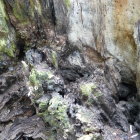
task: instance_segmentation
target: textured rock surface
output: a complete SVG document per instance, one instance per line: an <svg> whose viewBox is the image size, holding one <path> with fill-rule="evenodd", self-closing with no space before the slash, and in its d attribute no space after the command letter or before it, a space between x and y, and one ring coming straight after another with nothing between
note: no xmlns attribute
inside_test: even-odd
<svg viewBox="0 0 140 140"><path fill-rule="evenodd" d="M140 105L137 99L140 94L139 53L140 41L139 28L139 8L140 2L137 0L108 0L104 1L90 0L0 0L0 140L92 140L122 140L139 139L140 126Z"/></svg>
<svg viewBox="0 0 140 140"><path fill-rule="evenodd" d="M125 65L131 70L135 73L136 73L136 63L137 65L136 58L137 46L136 44L133 36L134 30L135 25L139 19L139 11L138 9L139 5L139 1L136 0L132 2L132 1L127 0L113 1L112 0L102 1L91 0L87 1L80 0L76 1L75 0L71 1L71 9L69 13L69 34L68 34L70 42L78 46L87 46L92 48L101 54L103 58L107 58L105 59L111 58L119 60L122 66Z"/></svg>
<svg viewBox="0 0 140 140"><path fill-rule="evenodd" d="M5 6L2 0L0 3L0 32L1 36L0 37L1 37L0 42L0 52L1 56L0 59L7 59L2 55L6 55L10 57L14 57L14 54L16 50L15 41L15 32L12 27L8 24L7 23L8 19L9 21L8 16L5 10Z"/></svg>

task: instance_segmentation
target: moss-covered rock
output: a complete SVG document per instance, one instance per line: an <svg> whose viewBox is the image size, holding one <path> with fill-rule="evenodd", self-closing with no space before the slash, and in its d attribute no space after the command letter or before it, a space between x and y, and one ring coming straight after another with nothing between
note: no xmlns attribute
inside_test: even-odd
<svg viewBox="0 0 140 140"><path fill-rule="evenodd" d="M49 22L47 18L49 14L47 4L48 2L37 0L14 0L13 2L9 1L7 1L5 2L7 9L8 18L10 18L10 21L16 30L16 35L20 36L18 37L24 40L25 45L30 47L30 46L38 44L40 45L44 45L43 42L44 37L45 39L46 33L44 30L45 30L48 22Z"/></svg>
<svg viewBox="0 0 140 140"><path fill-rule="evenodd" d="M2 0L0 2L0 29L1 35L0 35L1 37L2 33L5 34L3 33L8 33L9 31L8 26L6 21L7 17L5 10L5 8Z"/></svg>
<svg viewBox="0 0 140 140"><path fill-rule="evenodd" d="M84 83L80 85L80 90L82 94L82 95L87 96L89 96L93 91L96 87L94 83Z"/></svg>
<svg viewBox="0 0 140 140"><path fill-rule="evenodd" d="M51 58L52 56L52 63L53 65L57 70L58 66L58 58L57 60L58 56L57 58L57 53L54 51L53 50L51 56L52 54Z"/></svg>
<svg viewBox="0 0 140 140"><path fill-rule="evenodd" d="M0 57L1 55L0 59L2 59L2 55L5 54L10 57L14 57L16 55L14 54L16 49L15 40L15 34L13 30L12 31L12 27L9 27L7 22L8 20L8 19L5 9L4 5L2 0L0 2Z"/></svg>
<svg viewBox="0 0 140 140"><path fill-rule="evenodd" d="M40 109L40 111L39 115L43 117L44 121L51 127L51 131L56 131L58 133L60 132L61 133L65 136L67 133L71 131L71 127L67 113L68 109L68 105L64 99L58 94L56 93L51 96L53 96L50 100L48 104L48 102L44 103L41 102L39 105Z"/></svg>
<svg viewBox="0 0 140 140"><path fill-rule="evenodd" d="M97 99L101 96L102 96L102 94L100 90L94 83L95 82L84 82L86 83L81 83L80 86L80 92L82 95L82 99L84 99L85 100L87 105L90 106L95 102L96 102Z"/></svg>
<svg viewBox="0 0 140 140"><path fill-rule="evenodd" d="M64 2L67 8L70 8L71 4L70 0L64 0Z"/></svg>
<svg viewBox="0 0 140 140"><path fill-rule="evenodd" d="M8 40L4 38L2 39L0 39L0 54L5 54L11 57L14 57L16 55L14 54L16 50L16 46L14 42L10 42L10 44L8 44Z"/></svg>
<svg viewBox="0 0 140 140"><path fill-rule="evenodd" d="M34 86L40 86L41 85L43 81L51 79L53 76L53 74L49 71L41 71L34 69L32 69L30 73L29 80L31 85Z"/></svg>
<svg viewBox="0 0 140 140"><path fill-rule="evenodd" d="M27 85L28 83L29 89L29 91L28 96L32 97L34 104L36 101L37 100L44 95L44 91L42 86L44 82L48 82L51 81L52 76L53 78L53 73L52 75L51 71L44 69L46 70L41 70L34 68L33 67L29 75Z"/></svg>
<svg viewBox="0 0 140 140"><path fill-rule="evenodd" d="M46 111L40 114L43 116L43 117L45 121L45 122L49 123L54 129L62 128L60 129L69 129L70 125L67 113L68 106L66 102L64 100L60 95L57 94L50 100L48 108L46 108ZM41 103L40 102L40 106L44 108L45 105Z"/></svg>
<svg viewBox="0 0 140 140"><path fill-rule="evenodd" d="M13 10L13 14L18 21L19 22L23 24L24 25L30 23L28 22L32 22L29 20L32 20L34 18L35 14L36 11L41 17L42 13L42 8L39 0L34 0L36 1L32 0L27 0L27 3L23 1L20 1L16 0L12 6Z"/></svg>
<svg viewBox="0 0 140 140"><path fill-rule="evenodd" d="M21 1L16 1L13 6L13 15L15 16L18 21L22 22L22 25L24 23L28 23L27 20L28 22L28 18L24 11L25 7L24 3L21 4ZM27 9L26 8L26 10L27 10Z"/></svg>

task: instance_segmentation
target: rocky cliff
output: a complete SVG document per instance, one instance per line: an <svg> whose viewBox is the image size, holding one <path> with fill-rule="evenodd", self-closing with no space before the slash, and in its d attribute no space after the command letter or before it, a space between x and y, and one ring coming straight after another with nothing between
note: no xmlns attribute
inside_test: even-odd
<svg viewBox="0 0 140 140"><path fill-rule="evenodd" d="M140 2L136 0L54 0L0 0L0 140L132 140L140 140L140 105L139 101L140 95L140 60L139 56L140 44L140 24L139 17L140 13L139 8Z"/></svg>

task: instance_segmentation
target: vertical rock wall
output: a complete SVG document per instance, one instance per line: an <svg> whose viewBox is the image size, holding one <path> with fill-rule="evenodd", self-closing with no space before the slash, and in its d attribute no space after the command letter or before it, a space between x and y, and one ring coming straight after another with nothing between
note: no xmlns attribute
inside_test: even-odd
<svg viewBox="0 0 140 140"><path fill-rule="evenodd" d="M119 67L120 70L122 74L123 79L127 79L126 82L133 79L134 82L136 72L137 62L137 46L133 35L134 31L135 25L139 19L140 11L139 13L139 8L140 2L137 0L133 1L125 0L113 1L109 0L105 1L99 1L89 0L91 1L70 0L71 5L69 8L69 30L68 37L70 42L74 45L80 46L82 50L84 46L88 46L92 48L101 54L103 58L109 60L105 62L111 61L113 60L115 64L115 66ZM129 73L128 76L124 74L125 72Z"/></svg>
<svg viewBox="0 0 140 140"><path fill-rule="evenodd" d="M133 70L135 71L136 69L136 46L133 35L134 31L135 24L139 19L140 12L139 12L138 8L140 4L138 0L132 1L134 2L128 0L114 1L106 0L108 1L93 1L95 0L87 1L79 1L81 0L75 1L71 0L71 6L69 12L69 40L74 44L81 45L85 45L89 46L93 48L99 52L104 56L108 56L110 54L124 63Z"/></svg>

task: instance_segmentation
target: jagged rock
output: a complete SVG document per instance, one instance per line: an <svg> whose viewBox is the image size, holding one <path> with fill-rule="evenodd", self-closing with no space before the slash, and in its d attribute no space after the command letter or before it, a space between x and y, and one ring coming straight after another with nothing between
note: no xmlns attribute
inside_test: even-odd
<svg viewBox="0 0 140 140"><path fill-rule="evenodd" d="M1 140L5 140L12 139L12 140L17 139L21 139L25 137L25 138L27 137L31 137L35 139L39 139L38 138L45 140L47 139L44 133L40 131L43 131L45 127L43 121L39 118L36 116L32 116L32 117L24 119L25 120L20 119L18 120L14 120L16 121L12 124L9 124L5 129L0 135Z"/></svg>
<svg viewBox="0 0 140 140"><path fill-rule="evenodd" d="M26 58L28 63L31 64L39 64L43 59L43 53L42 55L39 51L31 49L32 50L28 50L26 53Z"/></svg>

